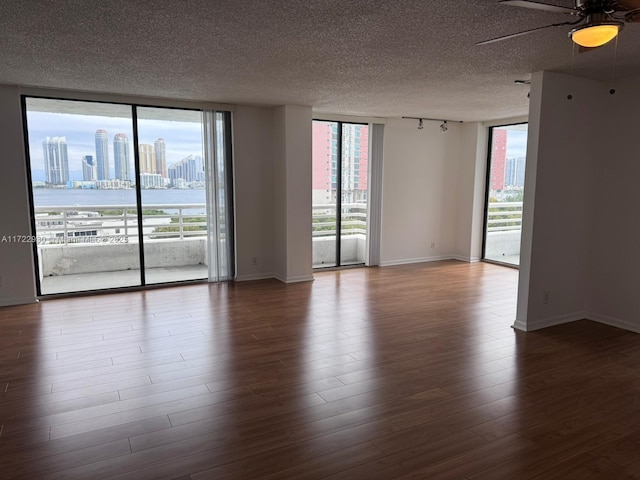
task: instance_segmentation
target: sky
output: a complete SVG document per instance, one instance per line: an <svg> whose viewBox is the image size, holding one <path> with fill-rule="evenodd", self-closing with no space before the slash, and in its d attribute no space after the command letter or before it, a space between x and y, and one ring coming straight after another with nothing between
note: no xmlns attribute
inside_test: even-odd
<svg viewBox="0 0 640 480"><path fill-rule="evenodd" d="M82 180L82 156L89 155L95 156L95 132L99 129L107 130L109 141L109 150L110 174L114 177L115 171L113 156L113 139L116 133L124 133L129 138L130 159L131 163L130 171L134 173L133 162L133 135L131 119L117 116L79 114L75 113L56 113L28 110L27 117L32 176L35 181L45 181L43 148L42 143L46 137L65 136L67 143L70 177L71 180ZM152 144L159 138L164 138L167 152L167 167L190 155L202 155L202 140L201 123L197 121L192 122L163 120L152 120L139 118L138 123L139 144ZM507 158L526 157L527 130L518 125L513 128L505 127L508 131L507 142ZM170 116L172 111L167 109L141 108L138 114L150 116L156 111ZM79 111L85 108L92 108L90 103L78 102L69 109ZM200 113L179 110L176 114L191 116L198 120ZM99 104L99 109L103 112L108 111L110 105ZM117 106L112 107L120 112L130 107ZM50 101L53 106L60 101Z"/></svg>
<svg viewBox="0 0 640 480"><path fill-rule="evenodd" d="M527 133L529 133L525 130L513 130L509 129L507 135L507 147L506 158L513 158L526 157Z"/></svg>
<svg viewBox="0 0 640 480"><path fill-rule="evenodd" d="M133 135L131 119L107 116L98 116L63 113L55 113L35 111L28 111L27 116L30 155L33 179L44 181L44 157L42 143L47 137L66 136L70 176L70 180L82 180L82 157L86 155L96 156L95 141L95 132L99 129L106 129L109 140L109 164L111 177L115 174L113 154L113 139L116 133L124 133L129 139L130 158L131 164L130 171L133 172ZM178 121L138 119L139 143L153 144L158 138L164 138L167 152L167 168L190 154L202 156L202 139L201 124Z"/></svg>

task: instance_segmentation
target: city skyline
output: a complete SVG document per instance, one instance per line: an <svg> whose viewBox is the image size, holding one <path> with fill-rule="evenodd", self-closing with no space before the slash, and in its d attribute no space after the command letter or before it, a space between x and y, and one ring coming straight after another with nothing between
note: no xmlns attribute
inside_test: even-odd
<svg viewBox="0 0 640 480"><path fill-rule="evenodd" d="M131 120L126 118L29 111L27 115L28 127L28 141L33 181L47 181L47 172L42 144L44 139L65 136L66 140L69 176L70 181L84 181L83 168L83 159L87 156L92 156L97 170L96 133L99 129L107 132L106 148L109 156L109 177L116 180L113 151L111 143L117 134L122 134L129 139L133 138ZM202 133L200 124L186 122L139 119L139 142L153 145L160 139L164 139L164 165L164 169L191 155L202 154ZM133 171L133 143L128 141L129 174L131 178Z"/></svg>

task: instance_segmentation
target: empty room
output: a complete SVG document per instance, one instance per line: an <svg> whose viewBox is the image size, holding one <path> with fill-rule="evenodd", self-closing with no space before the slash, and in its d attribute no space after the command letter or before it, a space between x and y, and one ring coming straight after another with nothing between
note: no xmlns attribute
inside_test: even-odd
<svg viewBox="0 0 640 480"><path fill-rule="evenodd" d="M0 2L0 197L4 205L0 227L0 478L15 479L517 479L640 479L640 336L640 250L640 224L636 219L640 148L633 139L640 115L640 0L307 1L98 1Z"/></svg>

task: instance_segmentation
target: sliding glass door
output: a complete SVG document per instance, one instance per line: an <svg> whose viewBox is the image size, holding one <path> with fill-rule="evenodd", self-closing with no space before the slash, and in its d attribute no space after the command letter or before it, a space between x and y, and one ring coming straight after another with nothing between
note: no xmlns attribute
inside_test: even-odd
<svg viewBox="0 0 640 480"><path fill-rule="evenodd" d="M139 164L138 181L141 191L141 210L145 234L144 238L145 282L149 284L208 278L207 239L206 180L202 129L204 112L198 111L144 107L139 107L137 111Z"/></svg>
<svg viewBox="0 0 640 480"><path fill-rule="evenodd" d="M490 130L488 171L487 176L487 190L484 240L483 259L490 261L515 266L519 266L523 200L524 190L528 124L521 124L492 127Z"/></svg>
<svg viewBox="0 0 640 480"><path fill-rule="evenodd" d="M312 181L313 185L312 195L313 211L312 221L313 243L313 267L317 268L364 264L367 257L367 232L369 149L369 125L323 121L313 121Z"/></svg>
<svg viewBox="0 0 640 480"><path fill-rule="evenodd" d="M217 115L222 131L230 120L229 113L104 103L24 97L24 109L26 120L33 214L34 246L37 264L39 294L44 295L136 286L189 280L222 279L233 277L232 249L228 231L221 232L220 222L226 222L231 204L231 178L223 173L230 170L229 137L217 133L215 125L208 129L206 119ZM224 270L220 270L218 258L222 249L227 262ZM224 175L222 183L211 181L220 175Z"/></svg>

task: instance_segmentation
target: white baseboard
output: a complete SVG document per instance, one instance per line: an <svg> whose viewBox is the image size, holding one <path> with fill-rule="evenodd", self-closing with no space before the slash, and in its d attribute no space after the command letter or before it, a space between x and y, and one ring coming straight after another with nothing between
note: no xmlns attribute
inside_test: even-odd
<svg viewBox="0 0 640 480"><path fill-rule="evenodd" d="M533 331L549 327L572 322L578 320L589 319L587 313L583 312L572 312L572 313L541 319L534 322L527 322L526 326L523 322L516 321L514 324L514 328L524 331Z"/></svg>
<svg viewBox="0 0 640 480"><path fill-rule="evenodd" d="M526 332L528 331L526 323L522 321L518 320L516 320L512 326L515 329L521 331Z"/></svg>
<svg viewBox="0 0 640 480"><path fill-rule="evenodd" d="M454 255L449 258L453 259L468 263L476 263L480 261L480 257L471 257L458 255Z"/></svg>
<svg viewBox="0 0 640 480"><path fill-rule="evenodd" d="M273 277L284 283L298 283L303 282L314 281L314 279L313 275L304 275L292 276L282 277L278 275L276 275Z"/></svg>
<svg viewBox="0 0 640 480"><path fill-rule="evenodd" d="M37 303L37 299L34 297L25 297L21 298L15 298L4 300L0 300L0 307L20 305L28 304Z"/></svg>
<svg viewBox="0 0 640 480"><path fill-rule="evenodd" d="M585 313L585 318L603 324L637 333L640 333L640 325L624 320L616 318L598 314L592 313Z"/></svg>
<svg viewBox="0 0 640 480"><path fill-rule="evenodd" d="M525 324L517 319L513 326L516 329L523 331L533 331L549 327L581 320L587 320L618 328L636 333L640 333L640 325L625 320L589 312L573 312L573 313L542 319L535 322Z"/></svg>
<svg viewBox="0 0 640 480"><path fill-rule="evenodd" d="M393 260L385 261L381 261L380 264L381 267L400 265L412 264L417 263L422 263L438 261L456 259L458 259L453 256L449 255L444 255L440 256L426 257Z"/></svg>
<svg viewBox="0 0 640 480"><path fill-rule="evenodd" d="M275 278L275 275L270 272L268 273L246 274L236 276L235 281L239 282L248 281L258 280L271 279Z"/></svg>

